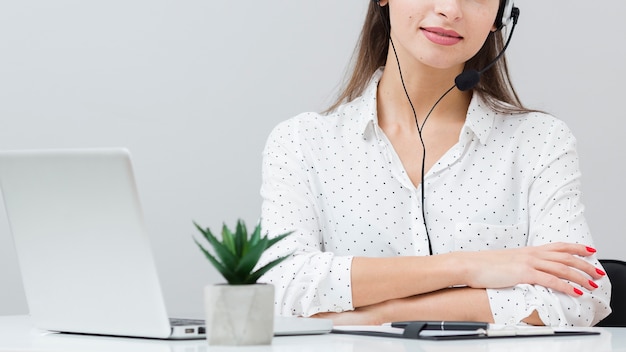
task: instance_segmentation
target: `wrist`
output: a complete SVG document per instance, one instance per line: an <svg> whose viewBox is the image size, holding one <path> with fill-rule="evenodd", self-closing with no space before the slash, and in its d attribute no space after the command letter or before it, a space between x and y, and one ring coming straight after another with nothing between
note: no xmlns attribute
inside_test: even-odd
<svg viewBox="0 0 626 352"><path fill-rule="evenodd" d="M382 302L369 306L358 308L356 309L362 313L360 314L365 314L364 318L368 325L380 325L394 321L393 317L394 317L395 306L394 301L396 300L390 300L388 301Z"/></svg>
<svg viewBox="0 0 626 352"><path fill-rule="evenodd" d="M380 309L377 310L377 314L375 318L375 325L379 325L397 320L393 318L396 316L396 315L397 299L393 299L387 301L381 302L379 305Z"/></svg>
<svg viewBox="0 0 626 352"><path fill-rule="evenodd" d="M467 259L469 252L452 252L444 255L446 256L445 263L445 268L449 268L449 272L447 274L450 279L450 287L459 286L469 286L471 270L471 261Z"/></svg>

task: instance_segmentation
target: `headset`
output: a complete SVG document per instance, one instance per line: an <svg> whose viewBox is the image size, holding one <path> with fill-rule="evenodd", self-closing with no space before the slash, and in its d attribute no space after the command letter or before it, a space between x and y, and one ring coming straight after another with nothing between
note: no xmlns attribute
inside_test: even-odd
<svg viewBox="0 0 626 352"><path fill-rule="evenodd" d="M499 7L496 18L495 23L494 23L497 30L500 30L509 24L512 20L516 19L517 14L519 10L514 5L513 0L502 0Z"/></svg>

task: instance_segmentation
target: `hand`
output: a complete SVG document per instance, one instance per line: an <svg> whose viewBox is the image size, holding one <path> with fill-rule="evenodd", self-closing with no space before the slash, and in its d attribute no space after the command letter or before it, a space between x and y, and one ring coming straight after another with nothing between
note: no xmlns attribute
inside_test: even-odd
<svg viewBox="0 0 626 352"><path fill-rule="evenodd" d="M602 271L598 271L596 267L586 261L582 257L589 257L595 253L595 249L580 244L564 243L553 243L545 245L506 250L471 252L463 252L472 256L464 257L463 264L466 268L467 285L474 288L499 288L512 287L518 284L530 284L543 286L575 297L583 295L583 291L570 283L575 283L588 290L593 290L598 287L593 280L597 280L605 275Z"/></svg>

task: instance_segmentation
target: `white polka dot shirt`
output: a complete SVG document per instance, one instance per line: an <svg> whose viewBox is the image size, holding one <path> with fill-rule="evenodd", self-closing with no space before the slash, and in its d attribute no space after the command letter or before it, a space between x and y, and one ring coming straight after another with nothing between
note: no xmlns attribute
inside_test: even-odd
<svg viewBox="0 0 626 352"><path fill-rule="evenodd" d="M421 209L421 188L413 185L392 146L377 123L376 92L380 69L362 97L345 104L327 116L315 113L305 113L280 123L269 136L263 155L262 210L262 227L270 236L294 230L294 234L272 247L263 257L262 263L292 252L292 256L269 272L260 280L276 285L276 314L309 316L320 312L352 310L350 278L351 261L354 256L421 256L430 254ZM491 110L475 95L471 102L458 142L425 175L425 215L434 254L531 246L560 241L594 245L582 212L580 174L574 138L564 123L548 115L539 113L502 115ZM600 288L575 298L539 286L521 285L505 289L487 289L495 323L517 324L535 309L546 324L556 326L574 325L583 326L593 325L609 313L610 283L606 278L598 281ZM589 259L596 267L601 267L595 257Z"/></svg>

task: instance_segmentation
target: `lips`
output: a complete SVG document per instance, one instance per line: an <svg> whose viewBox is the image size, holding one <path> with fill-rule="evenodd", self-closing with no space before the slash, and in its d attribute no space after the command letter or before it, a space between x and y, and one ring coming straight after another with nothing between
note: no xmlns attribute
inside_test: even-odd
<svg viewBox="0 0 626 352"><path fill-rule="evenodd" d="M448 30L443 28L435 27L423 27L421 29L424 35L432 42L436 44L443 45L447 46L456 44L464 38L460 34L452 30Z"/></svg>

